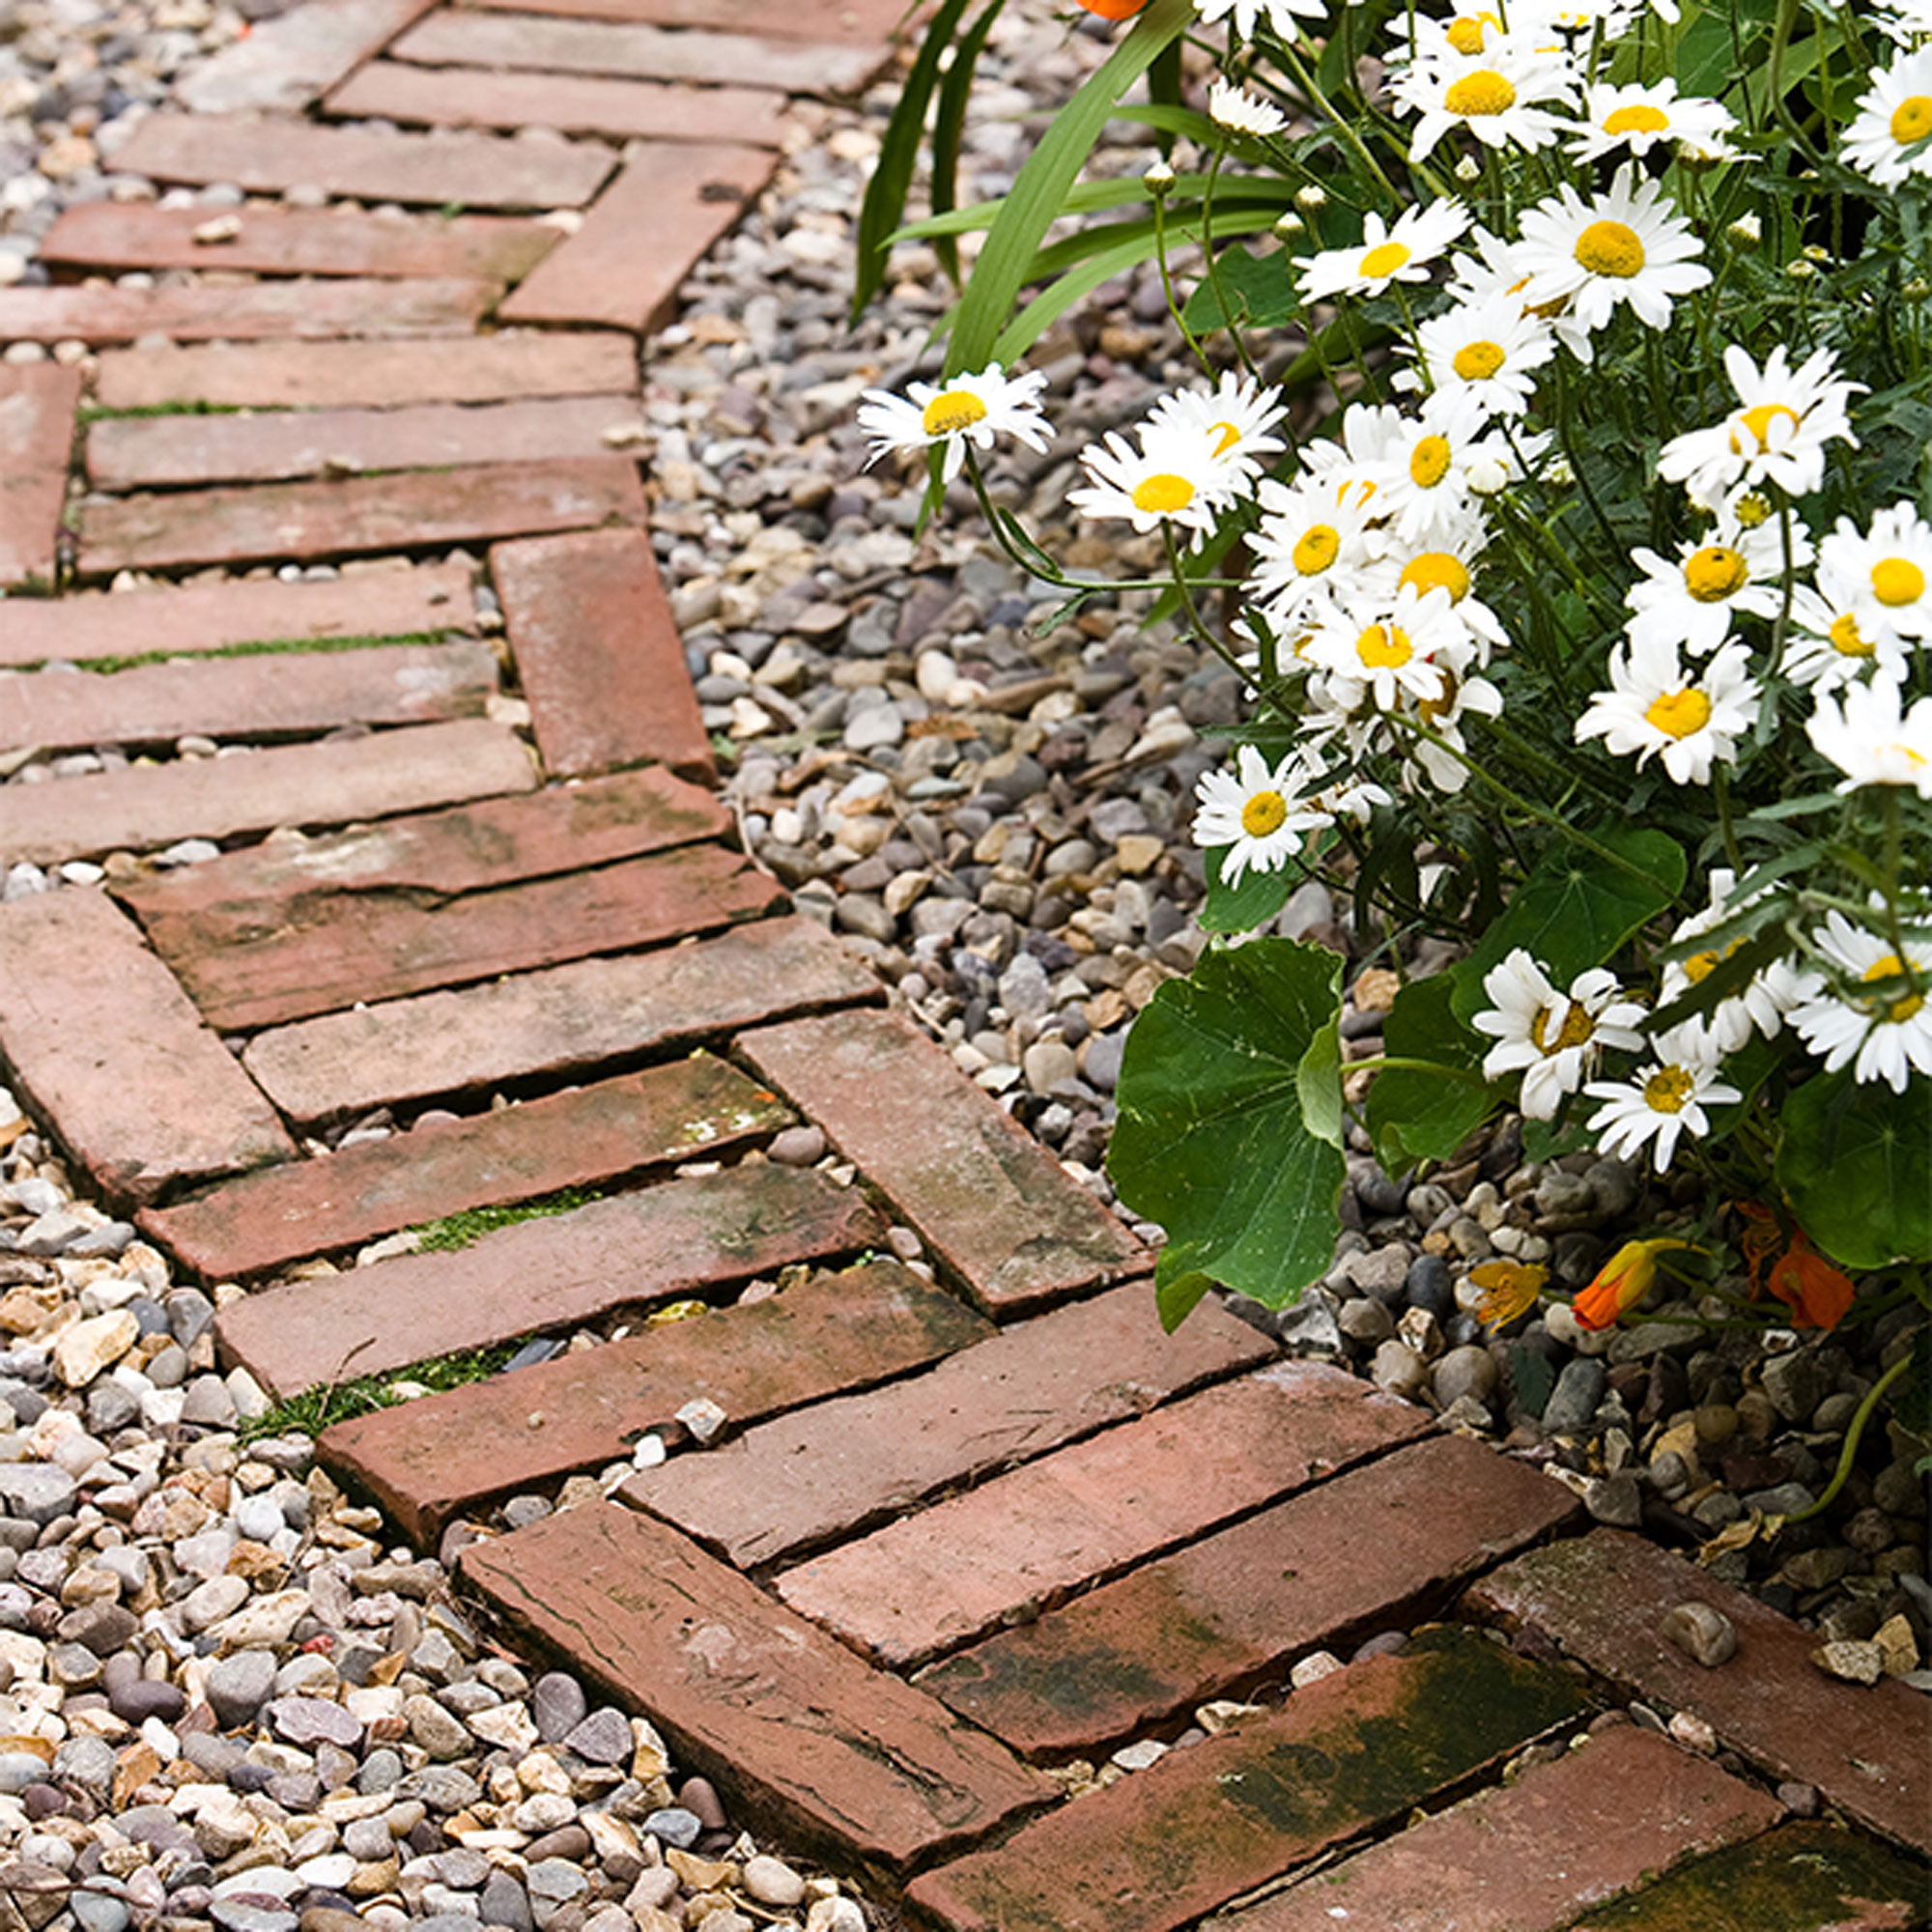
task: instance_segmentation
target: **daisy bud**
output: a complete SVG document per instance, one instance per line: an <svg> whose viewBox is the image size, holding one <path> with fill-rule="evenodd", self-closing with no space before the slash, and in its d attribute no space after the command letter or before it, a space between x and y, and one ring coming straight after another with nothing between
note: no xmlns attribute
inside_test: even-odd
<svg viewBox="0 0 1932 1932"><path fill-rule="evenodd" d="M1567 458L1559 456L1551 460L1543 472L1544 480L1553 487L1564 488L1575 483L1575 471Z"/></svg>
<svg viewBox="0 0 1932 1932"><path fill-rule="evenodd" d="M1769 498L1758 491L1749 491L1739 497L1731 506L1732 514L1741 527L1747 529L1761 527L1773 515L1773 506Z"/></svg>
<svg viewBox="0 0 1932 1932"><path fill-rule="evenodd" d="M1907 299L1916 301L1924 300L1932 292L1932 283L1921 277L1915 277L1901 285L1900 294Z"/></svg>
<svg viewBox="0 0 1932 1932"><path fill-rule="evenodd" d="M1164 160L1157 160L1145 170L1142 177L1145 186L1156 197L1164 195L1173 188L1177 178L1174 168Z"/></svg>
<svg viewBox="0 0 1932 1932"><path fill-rule="evenodd" d="M1473 156L1465 155L1456 162L1454 173L1459 180L1466 184L1473 183L1480 179L1482 171L1481 165Z"/></svg>
<svg viewBox="0 0 1932 1932"><path fill-rule="evenodd" d="M1789 263L1786 270L1787 276L1795 280L1805 280L1815 277L1818 271L1813 263L1802 257Z"/></svg>
<svg viewBox="0 0 1932 1932"><path fill-rule="evenodd" d="M1829 262L1832 258L1829 250L1820 244L1807 244L1802 250L1803 255L1808 260L1819 263Z"/></svg>
<svg viewBox="0 0 1932 1932"><path fill-rule="evenodd" d="M1325 205L1327 198L1325 190L1318 185L1310 184L1297 190L1294 198L1297 206L1305 211L1319 210Z"/></svg>
<svg viewBox="0 0 1932 1932"><path fill-rule="evenodd" d="M1746 213L1730 223L1725 232L1734 244L1740 247L1755 246L1760 241L1762 234L1761 219L1754 213Z"/></svg>
<svg viewBox="0 0 1932 1932"><path fill-rule="evenodd" d="M1508 480L1508 467L1498 458L1486 452L1470 456L1464 467L1464 473L1468 486L1473 493L1480 496L1495 495L1504 488Z"/></svg>
<svg viewBox="0 0 1932 1932"><path fill-rule="evenodd" d="M1274 233L1285 240L1292 240L1305 231L1305 224L1299 216L1291 211L1279 216L1273 225Z"/></svg>

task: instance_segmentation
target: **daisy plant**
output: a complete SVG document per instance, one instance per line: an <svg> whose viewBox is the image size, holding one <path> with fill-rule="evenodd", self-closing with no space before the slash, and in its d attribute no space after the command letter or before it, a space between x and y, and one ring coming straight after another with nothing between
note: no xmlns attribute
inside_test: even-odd
<svg viewBox="0 0 1932 1932"><path fill-rule="evenodd" d="M1438 0L1082 0L1120 27L1111 54L1052 123L1002 201L960 209L952 174L976 61L1008 0L944 0L890 131L863 221L862 302L879 283L932 114L929 239L986 232L949 325L944 380L866 405L877 446L924 456L934 502L957 475L1035 579L1064 586L1067 614L1134 587L1239 672L1251 709L1198 792L1208 950L1139 1014L1124 1058L1109 1169L1122 1201L1166 1230L1156 1292L1172 1324L1215 1282L1282 1307L1329 1267L1350 1141L1394 1173L1454 1158L1493 1115L1514 1116L1529 1158L1622 1156L1651 1178L1649 1221L1593 1283L1569 1282L1586 1326L1615 1321L1690 1252L1731 1295L1706 1314L1830 1327L1926 1302L1932 1253L1932 11L1919 0L1680 0L1455 11ZM1030 527L1001 503L1001 440L1045 445L1052 405L1015 365L1095 287L1151 260L1198 374L1083 451L1062 522ZM1295 885L1317 877L1350 909L1354 953L1399 976L1378 1056L1344 1064L1341 957L1269 932ZM1054 547L1089 526L1112 534L1144 574L1097 582L1060 570ZM1514 1263L1474 1285L1493 1320L1518 1320L1559 1284ZM1080 179L1112 121L1148 130L1144 173Z"/></svg>

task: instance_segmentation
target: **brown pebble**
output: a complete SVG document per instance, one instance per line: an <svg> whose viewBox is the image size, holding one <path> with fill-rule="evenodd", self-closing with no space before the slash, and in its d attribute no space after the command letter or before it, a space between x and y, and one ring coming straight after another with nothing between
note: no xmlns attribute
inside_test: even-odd
<svg viewBox="0 0 1932 1932"><path fill-rule="evenodd" d="M1731 1660L1738 1648L1738 1635L1729 1618L1711 1605L1693 1601L1681 1604L1666 1612L1659 1625L1662 1636L1707 1668L1715 1668Z"/></svg>
<svg viewBox="0 0 1932 1932"><path fill-rule="evenodd" d="M677 1794L677 1803L697 1818L707 1831L728 1830L728 1816L713 1785L703 1777L694 1776L684 1781Z"/></svg>

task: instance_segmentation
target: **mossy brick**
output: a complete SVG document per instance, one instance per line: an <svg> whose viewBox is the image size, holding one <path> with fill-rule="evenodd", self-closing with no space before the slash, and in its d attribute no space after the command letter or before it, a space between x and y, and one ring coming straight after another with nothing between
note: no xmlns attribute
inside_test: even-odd
<svg viewBox="0 0 1932 1932"><path fill-rule="evenodd" d="M205 1279L218 1281L257 1274L303 1257L325 1254L473 1208L509 1204L616 1179L735 1147L789 1123L790 1111L745 1076L708 1053L465 1118L430 1122L410 1131L247 1175L141 1216L142 1231Z"/></svg>
<svg viewBox="0 0 1932 1932"><path fill-rule="evenodd" d="M404 280L339 279L322 282L264 282L237 287L199 284L173 288L134 289L82 286L0 288L0 337L47 343L76 338L97 347L161 335L179 341L242 341L259 338L464 334L472 328L499 293L500 284L470 277Z"/></svg>
<svg viewBox="0 0 1932 1932"><path fill-rule="evenodd" d="M1011 1327L892 1387L820 1405L752 1429L703 1457L680 1458L629 1479L617 1498L665 1518L743 1567L770 1563L908 1508L942 1490L1030 1460L1215 1378L1252 1366L1275 1352L1267 1339L1210 1303L1170 1337L1159 1326L1151 1282L1140 1279Z"/></svg>
<svg viewBox="0 0 1932 1932"><path fill-rule="evenodd" d="M1068 1593L1145 1561L1366 1457L1410 1439L1428 1426L1427 1414L1324 1364L1279 1362L1189 1396L1054 1452L782 1573L776 1587L787 1603L891 1667L909 1667L1045 1608Z"/></svg>
<svg viewBox="0 0 1932 1932"><path fill-rule="evenodd" d="M50 587L58 574L57 545L66 498L69 462L81 388L80 371L49 363L0 366L0 445L8 454L0 474L0 588L14 587L31 579Z"/></svg>
<svg viewBox="0 0 1932 1932"><path fill-rule="evenodd" d="M907 1899L923 1920L958 1932L1169 1932L1462 1784L1552 1727L1577 1720L1587 1701L1573 1678L1531 1664L1467 1628L1437 1627L1417 1634L1402 1654L1374 1656L1297 1690L1283 1709L1164 1757L1151 1767L1023 1827L1000 1844L929 1870L908 1887Z"/></svg>
<svg viewBox="0 0 1932 1932"><path fill-rule="evenodd" d="M1665 1711L1687 1710L1709 1722L1725 1745L1782 1778L1810 1783L1848 1817L1921 1852L1932 1850L1932 1728L1926 1724L1924 1696L1890 1678L1863 1688L1829 1676L1809 1660L1820 1638L1744 1593L1717 1582L1698 1566L1635 1536L1602 1528L1585 1538L1527 1553L1474 1585L1466 1598L1472 1612L1533 1631L1612 1683ZM1717 1669L1700 1665L1665 1639L1660 1627L1666 1612L1686 1601L1707 1604L1728 1616L1740 1638L1736 1656Z"/></svg>
<svg viewBox="0 0 1932 1932"><path fill-rule="evenodd" d="M1093 1752L1174 1718L1206 1698L1243 1689L1300 1651L1412 1622L1417 1606L1436 1603L1457 1583L1577 1518L1579 1505L1559 1486L1474 1441L1435 1435L1341 1474L929 1668L920 1680L923 1688L1026 1754Z"/></svg>
<svg viewBox="0 0 1932 1932"><path fill-rule="evenodd" d="M943 1262L995 1316L1015 1313L1142 1268L1148 1259L1139 1242L981 1090L963 1078L941 1047L898 1014L846 1011L746 1035L741 1048L770 1082L789 1094L865 1172Z"/></svg>
<svg viewBox="0 0 1932 1932"><path fill-rule="evenodd" d="M1212 1932L1334 1932L1337 1926L1374 1928L1374 1932L1563 1932L1579 1911L1645 1886L1673 1865L1764 1833L1782 1816L1775 1799L1656 1733L1626 1724L1604 1731L1555 1762L1532 1767L1514 1784L1491 1787L1264 1900L1212 1921Z"/></svg>
<svg viewBox="0 0 1932 1932"><path fill-rule="evenodd" d="M877 979L814 921L793 916L754 922L707 940L610 958L591 958L457 991L434 993L353 1009L260 1034L243 1053L250 1071L290 1117L310 1122L401 1100L471 1093L512 1079L574 1075L612 1058L658 1054L688 1041L721 1037L791 1011L881 998Z"/></svg>
<svg viewBox="0 0 1932 1932"><path fill-rule="evenodd" d="M578 1325L614 1310L697 1295L786 1265L857 1253L882 1235L877 1217L856 1189L838 1187L819 1173L764 1165L672 1180L495 1230L461 1251L410 1254L253 1293L223 1310L216 1330L224 1358L243 1364L272 1393L285 1397L348 1375L381 1374L431 1356L494 1346L530 1333Z"/></svg>
<svg viewBox="0 0 1932 1932"><path fill-rule="evenodd" d="M734 1430L787 1408L883 1381L982 1340L992 1329L984 1319L894 1262L882 1261L813 1278L764 1300L658 1328L330 1427L320 1439L321 1459L343 1479L373 1495L415 1542L433 1546L449 1520L497 1495L628 1458L643 1433L668 1429L684 1404L699 1397L718 1403ZM666 1466L707 1461L723 1452L713 1447L673 1457Z"/></svg>
<svg viewBox="0 0 1932 1932"><path fill-rule="evenodd" d="M183 103L198 113L274 111L291 115L308 106L328 85L367 58L434 4L434 0L307 0L304 5L252 23L247 36L221 48L213 58L195 63L176 80L175 94Z"/></svg>

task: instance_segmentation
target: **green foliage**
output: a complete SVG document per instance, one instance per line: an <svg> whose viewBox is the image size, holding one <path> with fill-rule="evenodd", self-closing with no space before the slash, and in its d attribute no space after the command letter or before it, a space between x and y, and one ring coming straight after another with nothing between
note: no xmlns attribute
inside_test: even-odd
<svg viewBox="0 0 1932 1932"><path fill-rule="evenodd" d="M525 1202L463 1210L418 1229L417 1252L455 1252L469 1247L490 1233L530 1219L558 1215L579 1208L601 1197L592 1191L571 1188Z"/></svg>
<svg viewBox="0 0 1932 1932"><path fill-rule="evenodd" d="M316 1436L331 1424L396 1406L414 1397L397 1392L398 1386L412 1384L435 1394L486 1379L502 1371L527 1338L520 1338L485 1348L424 1360L398 1371L318 1384L242 1423L237 1433L242 1444L295 1433Z"/></svg>
<svg viewBox="0 0 1932 1932"><path fill-rule="evenodd" d="M1776 1178L1801 1225L1819 1246L1848 1266L1867 1269L1932 1254L1932 1114L1923 1089L1913 1083L1899 1095L1883 1083L1857 1083L1848 1071L1815 1076L1798 1088L1784 1104Z"/></svg>
<svg viewBox="0 0 1932 1932"><path fill-rule="evenodd" d="M1452 1011L1453 980L1446 974L1408 983L1399 993L1384 1024L1384 1044L1390 1060L1408 1064L1390 1065L1378 1074L1367 1103L1367 1122L1380 1166L1390 1175L1400 1175L1422 1159L1446 1160L1486 1116L1492 1098L1480 1071L1486 1042Z"/></svg>
<svg viewBox="0 0 1932 1932"><path fill-rule="evenodd" d="M437 645L457 634L443 629L394 635L365 634L349 637L266 639L239 642L191 653L194 661L282 655L300 655L355 651L380 647ZM80 668L91 674L104 675L161 663L184 661L186 654L175 649L81 660Z"/></svg>

